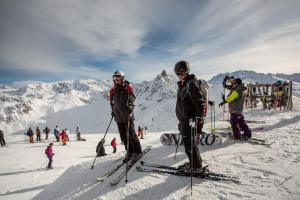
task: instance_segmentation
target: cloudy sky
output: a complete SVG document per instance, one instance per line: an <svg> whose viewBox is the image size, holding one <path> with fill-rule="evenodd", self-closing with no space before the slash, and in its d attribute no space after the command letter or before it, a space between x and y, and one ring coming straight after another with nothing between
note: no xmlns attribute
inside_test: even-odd
<svg viewBox="0 0 300 200"><path fill-rule="evenodd" d="M208 78L218 73L242 69L253 70L266 73L271 72L293 73L300 72L300 0L254 0L248 1L220 0L113 0L23 0L0 0L0 83L10 83L14 81L31 80L49 81L92 78L99 79L110 79L113 72L117 69L123 70L130 81L150 80L163 69L173 73L173 67L176 61L184 59L190 62L193 73Z"/></svg>

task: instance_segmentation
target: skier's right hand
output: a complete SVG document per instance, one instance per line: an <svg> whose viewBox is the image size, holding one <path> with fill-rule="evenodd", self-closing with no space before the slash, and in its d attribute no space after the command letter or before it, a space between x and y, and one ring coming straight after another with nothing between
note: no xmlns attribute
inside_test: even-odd
<svg viewBox="0 0 300 200"><path fill-rule="evenodd" d="M219 105L219 107L222 107L225 103L226 102L221 102Z"/></svg>
<svg viewBox="0 0 300 200"><path fill-rule="evenodd" d="M111 116L114 117L114 113L115 112L111 111Z"/></svg>

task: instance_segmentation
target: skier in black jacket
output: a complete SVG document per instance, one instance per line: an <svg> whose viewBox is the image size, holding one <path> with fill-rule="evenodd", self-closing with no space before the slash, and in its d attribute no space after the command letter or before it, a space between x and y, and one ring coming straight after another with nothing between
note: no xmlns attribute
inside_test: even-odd
<svg viewBox="0 0 300 200"><path fill-rule="evenodd" d="M6 146L5 139L4 138L4 134L2 130L0 130L0 141L1 147Z"/></svg>
<svg viewBox="0 0 300 200"><path fill-rule="evenodd" d="M129 82L124 79L125 74L121 71L117 70L113 75L114 87L110 91L110 102L112 111L111 113L117 123L118 128L121 140L124 145L127 151L127 135L128 123L129 125L129 145L128 154L129 158L133 153L141 153L142 149L138 138L135 132L134 121L134 112L133 114L134 107L134 103L136 98L132 86Z"/></svg>
<svg viewBox="0 0 300 200"><path fill-rule="evenodd" d="M184 61L180 61L176 63L174 70L179 80L177 84L178 84L178 89L176 107L176 114L179 121L178 128L183 138L184 145L186 154L191 164L191 159L193 162L193 170L201 170L202 166L202 160L197 146L199 142L199 135L202 131L204 114L204 109L205 101L200 89L200 86L198 81L194 74L189 74L190 68L188 62ZM190 119L196 120L197 132L194 136L193 141L191 141L192 137L191 132ZM193 152L193 158L192 154L191 149ZM190 171L190 165L189 163L189 169Z"/></svg>

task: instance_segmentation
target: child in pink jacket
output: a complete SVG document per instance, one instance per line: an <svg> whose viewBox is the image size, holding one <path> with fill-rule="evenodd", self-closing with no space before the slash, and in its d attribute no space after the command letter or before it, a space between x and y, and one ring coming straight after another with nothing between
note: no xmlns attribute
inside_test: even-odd
<svg viewBox="0 0 300 200"><path fill-rule="evenodd" d="M45 151L45 153L49 160L47 169L53 169L52 165L53 159L52 158L54 154L52 149L53 143L50 143L47 147Z"/></svg>

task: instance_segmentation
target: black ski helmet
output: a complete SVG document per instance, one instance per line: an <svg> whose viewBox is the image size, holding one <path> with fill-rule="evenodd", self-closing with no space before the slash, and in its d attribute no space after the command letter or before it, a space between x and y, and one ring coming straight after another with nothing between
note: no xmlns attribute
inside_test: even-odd
<svg viewBox="0 0 300 200"><path fill-rule="evenodd" d="M180 72L186 72L184 73L188 74L190 70L189 63L186 61L180 61L176 63L174 69L174 71L175 73Z"/></svg>
<svg viewBox="0 0 300 200"><path fill-rule="evenodd" d="M112 78L113 76L113 78L116 77L122 77L122 79L124 79L125 73L119 70L116 70L113 74Z"/></svg>
<svg viewBox="0 0 300 200"><path fill-rule="evenodd" d="M241 85L242 84L242 80L239 78L235 78L233 82L236 84Z"/></svg>

